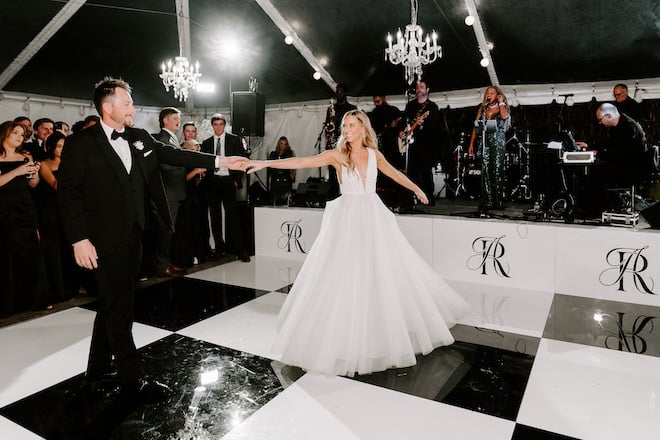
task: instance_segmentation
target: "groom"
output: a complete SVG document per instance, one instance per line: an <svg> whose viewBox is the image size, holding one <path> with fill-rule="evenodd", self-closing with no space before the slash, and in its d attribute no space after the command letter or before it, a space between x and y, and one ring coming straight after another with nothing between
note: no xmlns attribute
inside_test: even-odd
<svg viewBox="0 0 660 440"><path fill-rule="evenodd" d="M157 141L142 129L132 128L135 111L129 85L122 80L107 77L96 85L93 101L101 118L101 122L66 139L58 180L58 202L68 241L72 244L76 263L81 267L94 271L100 299L100 303L95 319L86 374L88 384L93 391L110 382L113 388L141 399L152 400L164 397L169 390L166 386L144 376L132 334L134 286L139 268L141 252L141 234L146 222L148 201L153 201L162 220L171 228L172 222L160 173L160 164L178 165L188 168L218 168L243 169L248 159L236 157L222 157L173 148Z"/></svg>

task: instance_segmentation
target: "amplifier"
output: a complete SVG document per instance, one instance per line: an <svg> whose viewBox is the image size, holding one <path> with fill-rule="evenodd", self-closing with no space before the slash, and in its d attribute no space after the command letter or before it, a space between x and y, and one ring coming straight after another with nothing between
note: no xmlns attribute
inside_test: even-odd
<svg viewBox="0 0 660 440"><path fill-rule="evenodd" d="M595 162L595 154L591 151L585 151L581 152L564 152L562 158L562 163L591 163Z"/></svg>

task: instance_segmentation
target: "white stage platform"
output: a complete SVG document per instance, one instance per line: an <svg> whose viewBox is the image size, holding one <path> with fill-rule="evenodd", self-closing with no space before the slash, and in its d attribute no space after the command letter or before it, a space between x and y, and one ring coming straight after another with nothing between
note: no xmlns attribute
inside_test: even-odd
<svg viewBox="0 0 660 440"><path fill-rule="evenodd" d="M655 284L660 280L660 234L656 230L487 219L477 219L432 215L397 215L397 219L406 237L423 258L445 279L520 289L528 289L625 302L660 306L660 285ZM313 244L320 227L323 210L310 208L274 207L255 207L254 212L255 240L255 255L284 258L302 261Z"/></svg>

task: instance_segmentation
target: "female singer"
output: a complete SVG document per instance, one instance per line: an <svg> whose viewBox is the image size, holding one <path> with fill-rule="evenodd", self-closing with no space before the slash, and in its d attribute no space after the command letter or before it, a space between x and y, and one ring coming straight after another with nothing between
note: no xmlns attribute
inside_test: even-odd
<svg viewBox="0 0 660 440"><path fill-rule="evenodd" d="M496 86L489 86L485 91L482 103L477 111L476 120L485 123L487 127L473 128L468 150L469 155L475 154L475 140L477 154L481 156L482 162L482 185L480 207L481 212L491 209L502 209L505 196L504 177L504 170L506 135L511 123L510 112L506 97L500 88ZM495 120L495 126L491 129L486 122ZM485 130L486 137L484 142L482 136Z"/></svg>

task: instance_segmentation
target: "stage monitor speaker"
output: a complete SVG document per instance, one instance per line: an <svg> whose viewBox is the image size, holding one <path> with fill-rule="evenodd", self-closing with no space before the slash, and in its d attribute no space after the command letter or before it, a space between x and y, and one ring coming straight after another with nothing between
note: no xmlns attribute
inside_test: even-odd
<svg viewBox="0 0 660 440"><path fill-rule="evenodd" d="M232 92L231 113L232 133L243 136L255 136L264 137L265 115L265 98L263 94L252 92Z"/></svg>
<svg viewBox="0 0 660 440"><path fill-rule="evenodd" d="M660 229L660 202L658 202L652 205L647 208L643 209L640 213L642 217L646 220L652 229Z"/></svg>
<svg viewBox="0 0 660 440"><path fill-rule="evenodd" d="M330 188L330 184L326 182L308 181L299 183L294 194L293 199L294 204L326 206L325 205Z"/></svg>

